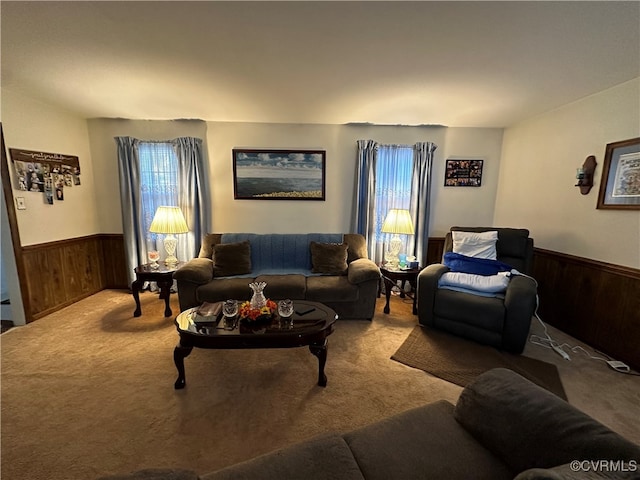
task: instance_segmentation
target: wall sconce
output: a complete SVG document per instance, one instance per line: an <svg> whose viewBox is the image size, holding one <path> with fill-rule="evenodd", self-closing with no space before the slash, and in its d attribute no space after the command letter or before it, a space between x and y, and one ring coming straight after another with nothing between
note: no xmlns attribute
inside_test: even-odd
<svg viewBox="0 0 640 480"><path fill-rule="evenodd" d="M581 167L577 169L576 178L579 180L575 186L580 187L581 194L584 195L588 194L593 186L593 182L594 174L597 163L594 156L592 155L587 157L585 161Z"/></svg>

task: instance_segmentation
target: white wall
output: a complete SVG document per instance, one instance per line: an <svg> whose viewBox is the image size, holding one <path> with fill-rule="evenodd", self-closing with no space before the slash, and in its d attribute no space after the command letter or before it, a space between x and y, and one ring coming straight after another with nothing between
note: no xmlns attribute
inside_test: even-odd
<svg viewBox="0 0 640 480"><path fill-rule="evenodd" d="M194 120L156 121L117 119L92 119L87 121L91 150L94 163L94 174L96 178L96 211L102 233L123 233L117 150L115 136L129 136L143 140L170 140L178 137L187 136L202 138L205 142L204 148L206 152L206 122Z"/></svg>
<svg viewBox="0 0 640 480"><path fill-rule="evenodd" d="M47 204L43 193L23 191L15 188L15 172L9 159L14 197L25 197L26 210L16 210L18 224L22 246L101 233L97 216L94 175L86 120L68 112L34 100L19 94L2 89L2 116L6 147L73 155L79 157L81 172L81 185L64 188L64 201L54 201L53 205Z"/></svg>
<svg viewBox="0 0 640 480"><path fill-rule="evenodd" d="M433 167L434 171L433 193L431 209L434 213L432 219L430 236L444 236L449 230L451 226L494 226L493 221L495 200L501 161L502 129L456 128L449 128L446 132L446 139L442 154L442 159L483 159L483 175L480 187L444 187L444 160L436 163ZM499 225L503 226L518 226L516 225Z"/></svg>
<svg viewBox="0 0 640 480"><path fill-rule="evenodd" d="M634 268L640 268L640 211L596 210L606 144L640 136L640 78L631 81L526 121L505 131L494 221L496 225L519 224L528 227L538 247ZM575 174L588 155L596 155L597 164L594 187L588 195L583 196L575 185Z"/></svg>
<svg viewBox="0 0 640 480"><path fill-rule="evenodd" d="M67 112L2 89L2 117L7 146L78 155L82 170L82 186L65 189L65 201L46 206L42 194L14 190L14 194L26 197L27 210L17 211L22 244L27 245L98 233L122 233L115 136L128 135L145 139L167 139L185 135L203 137L209 158L209 175L213 207L212 224L214 232L240 230L262 232L346 231L350 229L353 204L356 140L370 138L383 143L414 143L418 141L432 141L438 145L433 166L431 236L442 236L451 225L497 225L529 228L538 247L636 268L640 267L640 211L595 210L606 143L635 137L640 134L640 78L524 122L506 130L492 129L350 125L308 125L204 122L195 120L141 121L114 119L84 120ZM326 202L233 200L231 149L235 147L320 148L327 150ZM484 158L483 186L479 187L443 187L444 161L448 158ZM575 185L575 169L591 154L597 156L596 186L588 196L581 196Z"/></svg>
<svg viewBox="0 0 640 480"><path fill-rule="evenodd" d="M454 224L488 224L492 221L500 153L502 131L498 129L449 129L441 127L416 127L349 125L294 125L238 123L209 123L208 134L212 174L211 180L214 209L213 226L215 231L298 232L318 231L339 232L351 230L356 161L356 140L361 139L372 139L381 143L409 144L430 141L438 145L433 163L431 235L442 235ZM326 202L233 200L232 151L234 147L291 148L321 148L327 150ZM450 155L466 158L484 158L487 169L486 184L479 188L444 188L444 160Z"/></svg>
<svg viewBox="0 0 640 480"><path fill-rule="evenodd" d="M122 233L120 202L114 196L118 191L117 161L114 136L127 135L143 139L168 139L183 135L203 137L208 153L210 186L212 202L212 230L218 232L247 231L259 233L342 232L351 230L357 139L371 139L384 143L412 144L421 141L430 141L439 146L435 153L431 222L433 235L443 235L452 224L486 225L492 221L500 156L502 129L448 129L440 127L409 127L352 125L277 124L208 122L205 129L200 121L146 121L95 119L88 121L96 178L100 178L96 190L100 222L103 233ZM232 151L234 147L257 148L316 148L326 150L326 201L264 200L234 200L233 192ZM485 159L486 175L480 188L443 188L445 154Z"/></svg>

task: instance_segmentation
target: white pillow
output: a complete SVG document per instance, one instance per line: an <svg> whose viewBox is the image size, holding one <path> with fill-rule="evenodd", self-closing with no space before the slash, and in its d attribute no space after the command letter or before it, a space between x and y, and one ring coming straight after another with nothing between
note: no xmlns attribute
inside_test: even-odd
<svg viewBox="0 0 640 480"><path fill-rule="evenodd" d="M498 235L498 231L476 232L452 231L453 247L453 252L466 256L486 259L497 260L496 245Z"/></svg>

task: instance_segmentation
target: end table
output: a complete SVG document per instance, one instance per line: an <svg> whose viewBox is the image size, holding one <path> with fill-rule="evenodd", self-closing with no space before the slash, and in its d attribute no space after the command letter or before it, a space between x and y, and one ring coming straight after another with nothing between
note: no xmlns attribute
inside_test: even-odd
<svg viewBox="0 0 640 480"><path fill-rule="evenodd" d="M134 269L136 276L136 280L132 283L131 288L134 299L136 303L136 309L133 315L137 317L141 316L141 307L139 297L139 292L146 281L152 281L157 283L160 290L160 299L165 299L165 309L164 316L169 317L173 315L170 306L170 292L173 281L173 274L184 262L173 265L168 265L163 262L159 262L157 267L153 267L149 264L140 265Z"/></svg>
<svg viewBox="0 0 640 480"><path fill-rule="evenodd" d="M384 309L384 313L388 314L390 311L389 303L391 294L391 290L397 281L402 281L403 287L407 281L408 281L412 288L413 293L408 295L413 299L413 315L417 314L416 301L416 296L415 292L417 287L417 277L422 268L392 270L382 266L380 268L385 287L386 303ZM405 292L401 289L401 298L405 298Z"/></svg>

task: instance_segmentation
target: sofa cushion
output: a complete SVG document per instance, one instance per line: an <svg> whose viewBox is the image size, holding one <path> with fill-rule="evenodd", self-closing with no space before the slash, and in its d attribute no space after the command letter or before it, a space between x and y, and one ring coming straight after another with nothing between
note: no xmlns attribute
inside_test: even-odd
<svg viewBox="0 0 640 480"><path fill-rule="evenodd" d="M201 480L243 480L250 479L273 480L296 479L300 478L306 480L364 480L359 468L345 441L339 435L327 435L285 448L203 476Z"/></svg>
<svg viewBox="0 0 640 480"><path fill-rule="evenodd" d="M479 377L465 388L460 396L455 409L455 419L480 442L511 467L515 473L534 468L550 468L577 460L595 459L622 460L633 459L640 462L640 447L633 444L553 394L508 369L493 369Z"/></svg>
<svg viewBox="0 0 640 480"><path fill-rule="evenodd" d="M343 275L347 273L347 255L348 244L344 243L322 243L311 241L310 246L312 265L312 272L333 275Z"/></svg>
<svg viewBox="0 0 640 480"><path fill-rule="evenodd" d="M347 276L315 276L307 278L307 287L306 300L315 301L323 303L332 302L352 302L358 300L359 286L349 283Z"/></svg>
<svg viewBox="0 0 640 480"><path fill-rule="evenodd" d="M241 242L224 244L224 243L213 245L214 276L219 277L246 274L251 273L251 248L248 240Z"/></svg>
<svg viewBox="0 0 640 480"><path fill-rule="evenodd" d="M455 421L452 414L454 406L445 401L441 401L413 409L345 434L344 437L367 480L409 479L466 480L470 479L511 480L514 475L501 461L479 443Z"/></svg>
<svg viewBox="0 0 640 480"><path fill-rule="evenodd" d="M200 305L203 301L211 302L223 301L227 299L248 300L251 298L252 292L248 284L254 281L253 277L230 277L228 278L215 278L206 284L199 286L196 291L196 297Z"/></svg>

